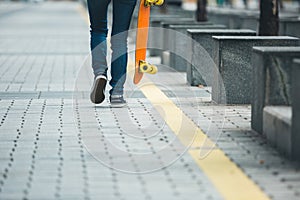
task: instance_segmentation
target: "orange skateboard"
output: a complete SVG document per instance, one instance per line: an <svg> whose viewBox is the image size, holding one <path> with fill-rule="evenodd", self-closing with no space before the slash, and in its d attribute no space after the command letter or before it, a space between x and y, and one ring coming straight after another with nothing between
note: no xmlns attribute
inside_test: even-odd
<svg viewBox="0 0 300 200"><path fill-rule="evenodd" d="M155 74L157 71L157 67L148 63L145 61L146 57L147 44L148 38L149 19L150 17L150 7L154 5L162 5L164 1L165 0L140 0L140 1L137 26L136 45L135 58L135 67L134 84L138 84L142 78L144 73L146 73Z"/></svg>

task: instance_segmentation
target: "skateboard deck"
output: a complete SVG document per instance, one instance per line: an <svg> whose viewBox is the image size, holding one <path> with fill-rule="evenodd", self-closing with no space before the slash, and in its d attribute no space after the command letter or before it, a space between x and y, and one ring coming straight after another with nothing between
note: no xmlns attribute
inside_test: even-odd
<svg viewBox="0 0 300 200"><path fill-rule="evenodd" d="M133 79L134 84L138 84L142 78L144 73L149 73L153 74L157 72L157 67L146 62L146 54L148 38L150 15L150 7L153 5L161 5L163 2L163 0L140 0L139 10L138 15L137 29L136 40L135 63L135 68L134 81Z"/></svg>

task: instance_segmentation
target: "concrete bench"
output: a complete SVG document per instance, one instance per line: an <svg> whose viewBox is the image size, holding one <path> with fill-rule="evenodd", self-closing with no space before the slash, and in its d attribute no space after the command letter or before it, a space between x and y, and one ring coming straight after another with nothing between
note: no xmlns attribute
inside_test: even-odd
<svg viewBox="0 0 300 200"><path fill-rule="evenodd" d="M156 13L158 14L154 14L150 16L150 25L152 20L153 21L163 19L168 19L181 18L183 17L177 14L168 14ZM137 28L137 25L138 13L136 10L133 14L132 20L130 26L131 29L133 29Z"/></svg>
<svg viewBox="0 0 300 200"><path fill-rule="evenodd" d="M161 17L163 18L155 18L150 20L150 27L156 27L153 29L149 28L149 38L148 43L149 47L154 47L149 49L150 56L161 56L161 54L163 47L163 35L164 35L162 27L160 30L160 28L162 23L186 23L194 23L196 19L192 18L165 18Z"/></svg>
<svg viewBox="0 0 300 200"><path fill-rule="evenodd" d="M227 9L212 8L208 9L208 19L214 23L226 25L228 28L233 29L247 29L256 30L258 29L259 19L260 15L258 11L244 10L237 10ZM296 13L279 13L280 22L282 22L279 27L284 27L285 20L290 21L288 20L294 18L298 18L298 17ZM280 35L286 35L285 32L280 32ZM290 36L298 36L294 34ZM297 30L296 28L293 30Z"/></svg>
<svg viewBox="0 0 300 200"><path fill-rule="evenodd" d="M165 3L169 5L175 5L179 6L183 3L182 2L181 0L165 0L164 4Z"/></svg>
<svg viewBox="0 0 300 200"><path fill-rule="evenodd" d="M280 35L285 35L299 37L300 39L300 18L285 18L280 20L280 30L279 28Z"/></svg>
<svg viewBox="0 0 300 200"><path fill-rule="evenodd" d="M211 8L209 9L208 10L208 18L214 23L223 24L227 26L228 28L233 29L239 29L243 27L244 21L246 19L245 17L259 16L259 12L257 11L246 10L230 9L222 8L224 9L216 8Z"/></svg>
<svg viewBox="0 0 300 200"><path fill-rule="evenodd" d="M252 64L253 76L252 74L253 82L253 89L252 112L252 119L251 123L252 129L259 133L262 133L263 113L263 107L270 105L285 105L289 106L292 102L291 95L291 74L293 59L300 56L300 47L254 47L253 50Z"/></svg>
<svg viewBox="0 0 300 200"><path fill-rule="evenodd" d="M241 22L242 20L241 27L239 28L248 29L254 30L258 32L259 16L259 14L254 14L252 15L245 15L241 16Z"/></svg>
<svg viewBox="0 0 300 200"><path fill-rule="evenodd" d="M208 82L212 80L213 70L214 64L212 59L212 55L213 47L212 49L213 41L212 35L213 36L255 36L256 32L252 30L242 29L190 29L187 31L190 38L194 41L190 48L187 52L191 52L190 56L191 56L188 60L192 62L187 63L187 70L186 68L187 76L187 80L190 85L195 86L200 85L211 86L211 83ZM205 52L201 51L206 51L209 56L208 58L203 56ZM201 47L203 48L199 48L199 44Z"/></svg>
<svg viewBox="0 0 300 200"><path fill-rule="evenodd" d="M294 62L292 72L292 90L291 94L292 98L292 139L291 137L292 143L292 159L294 159L298 161L300 161L300 123L300 91L300 83L299 79L300 75L300 59L296 59L298 60L294 60Z"/></svg>
<svg viewBox="0 0 300 200"><path fill-rule="evenodd" d="M225 103L230 104L250 104L252 100L253 92L252 67L251 63L252 53L252 48L255 46L299 46L299 39L297 38L285 36L276 37L268 36L213 36L214 41L213 44L213 59L219 72L220 73L214 73L212 85L212 97L213 101L223 104Z"/></svg>
<svg viewBox="0 0 300 200"><path fill-rule="evenodd" d="M159 55L160 55L161 59L161 63L165 65L170 65L170 52L169 52L172 48L175 36L174 32L175 31L171 30L170 26L176 26L178 25L186 27L182 32L186 33L187 27L195 28L198 27L206 26L210 26L214 25L210 22L196 22L198 21L184 22L180 21L176 22L172 22L168 21L169 22L163 22L161 23L161 27L163 28L162 32L163 36L163 42L162 44L163 46ZM223 25L220 26L224 27Z"/></svg>
<svg viewBox="0 0 300 200"><path fill-rule="evenodd" d="M183 10L181 7L172 5L169 5L165 8L167 9L160 7L162 6L152 6L150 12L150 18L153 18L159 16L168 16L175 15L183 17L194 17L195 15L195 13L190 11ZM137 7L134 11L133 15L133 19L137 19L138 13L138 9Z"/></svg>
<svg viewBox="0 0 300 200"><path fill-rule="evenodd" d="M161 27L166 30L170 29L170 26L173 25L184 25L188 26L193 25L213 25L212 22L206 21L208 22L204 22L190 21L192 22L181 21L173 22L168 21L164 22L161 22L160 28ZM172 38L170 34L169 36L169 31L164 31L163 34L163 50L170 50L169 47L169 43L170 38Z"/></svg>
<svg viewBox="0 0 300 200"><path fill-rule="evenodd" d="M186 72L187 66L187 60L188 56L193 52L189 52L189 49L187 44L191 43L191 39L187 34L187 30L190 29L223 29L227 28L223 25L170 25L170 31L166 31L168 35L169 44L169 48L165 48L170 50L169 61L169 66L180 72Z"/></svg>
<svg viewBox="0 0 300 200"><path fill-rule="evenodd" d="M210 25L213 23L209 22L198 22L196 21L192 18L185 18L177 19L179 18L175 19L171 19L155 20L152 23L152 27L158 27L162 28L162 30L158 30L159 34L159 36L156 32L157 28L155 31L150 31L150 40L149 38L150 45L155 45L155 47L159 47L158 49L154 49L150 50L150 55L153 56L158 56L162 57L162 53L164 50L168 50L169 44L169 32L168 30L170 25Z"/></svg>
<svg viewBox="0 0 300 200"><path fill-rule="evenodd" d="M292 78L291 82L292 86L291 96L292 100L292 106L267 106L264 108L263 123L263 131L268 141L280 151L286 155L291 159L296 161L300 161L300 113L300 79L299 81L300 73L300 60L295 60L293 66L291 74Z"/></svg>
<svg viewBox="0 0 300 200"><path fill-rule="evenodd" d="M166 13L165 11L164 13L162 8L158 6L151 7L150 20L151 21L159 19L186 18L190 18L195 19L195 12L183 10L183 9L177 6L168 6ZM138 9L135 9L133 15L131 24L131 28L136 28L138 16Z"/></svg>
<svg viewBox="0 0 300 200"><path fill-rule="evenodd" d="M297 16L293 15L287 15L281 14L279 20L279 35L286 36L291 36L300 37L300 21ZM242 22L240 28L245 28L255 30L257 31L259 27L259 15L245 15L240 17Z"/></svg>

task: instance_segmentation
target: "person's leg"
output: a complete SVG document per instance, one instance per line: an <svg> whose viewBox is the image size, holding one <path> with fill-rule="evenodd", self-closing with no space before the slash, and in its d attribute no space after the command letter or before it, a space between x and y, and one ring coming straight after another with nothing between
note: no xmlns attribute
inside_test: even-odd
<svg viewBox="0 0 300 200"><path fill-rule="evenodd" d="M111 45L112 53L111 74L112 78L109 84L113 87L109 94L123 95L123 89L126 78L127 58L127 40L128 34L127 32L129 28L131 20L132 15L136 4L136 0L113 0L113 21L112 30Z"/></svg>
<svg viewBox="0 0 300 200"><path fill-rule="evenodd" d="M105 89L107 81L107 62L106 58L107 54L107 43L106 41L108 29L107 26L107 10L110 0L88 0L88 7L90 19L91 37L91 42L90 44L91 48L92 62L92 66L95 78L91 89L90 98L91 101L96 104L104 102L105 96Z"/></svg>
<svg viewBox="0 0 300 200"><path fill-rule="evenodd" d="M109 4L111 0L87 0L90 19L91 36L90 47L91 45L92 62L92 66L94 73L95 77L99 75L103 75L107 76L107 62L106 58L107 54L107 44L106 40L108 31L107 24L107 12L108 4Z"/></svg>

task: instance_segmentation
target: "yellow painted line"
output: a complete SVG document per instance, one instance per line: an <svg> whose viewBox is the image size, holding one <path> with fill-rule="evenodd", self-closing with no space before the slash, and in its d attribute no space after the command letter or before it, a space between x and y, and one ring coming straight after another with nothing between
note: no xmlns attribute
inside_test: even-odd
<svg viewBox="0 0 300 200"><path fill-rule="evenodd" d="M209 147L213 147L215 146L214 142L210 140L194 122L182 112L182 110L175 105L159 88L146 77L141 80L147 83L142 87L140 89L146 97L152 104L160 114L170 128L177 136L184 146L192 146L188 152L197 164L202 170L224 198L228 200L265 200L269 199L267 195L233 162L225 155L223 151L218 148L213 148L210 154L204 158L200 160L200 150L198 149L204 142ZM134 64L129 58L128 72L133 78Z"/></svg>
<svg viewBox="0 0 300 200"><path fill-rule="evenodd" d="M189 146L192 140L193 142L189 151L188 152L197 164L202 170L224 198L228 200L265 200L269 198L241 169L225 155L223 151L216 147L212 149L210 154L204 158L200 158L200 151L199 147L205 142L205 145L210 148L215 146L214 142L209 139L196 124L189 119L163 92L153 83L145 77L142 79L147 79L147 84L140 89L146 97L153 105L161 115L170 128L177 136L184 146ZM132 61L128 64L130 69L134 68L134 64Z"/></svg>
<svg viewBox="0 0 300 200"><path fill-rule="evenodd" d="M214 149L208 156L203 159L199 159L199 150L190 150L189 153L198 165L208 177L215 186L220 193L225 199L232 200L260 200L269 199L267 195L250 179L245 175L239 167L234 163L219 149Z"/></svg>

